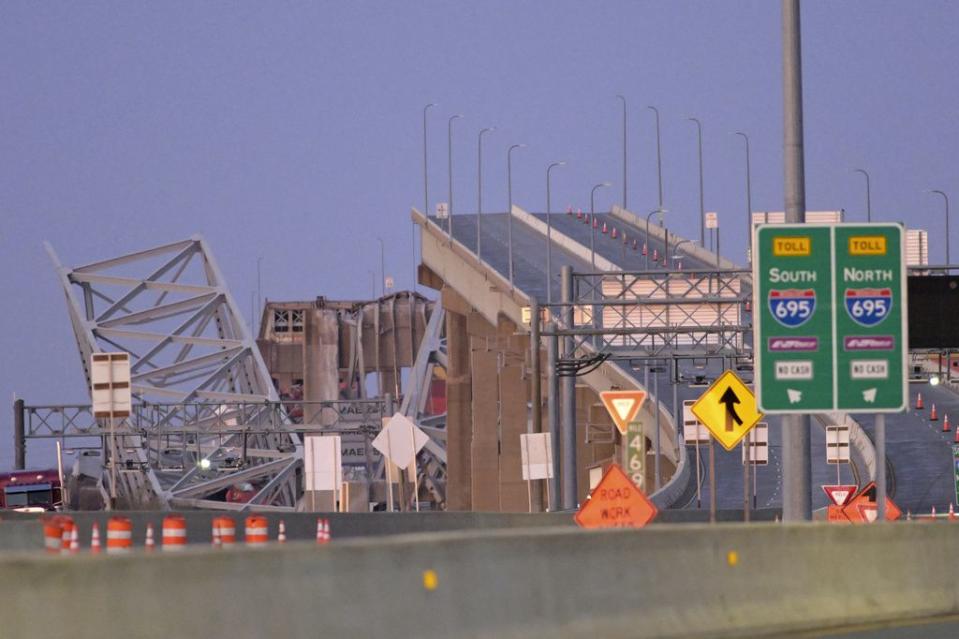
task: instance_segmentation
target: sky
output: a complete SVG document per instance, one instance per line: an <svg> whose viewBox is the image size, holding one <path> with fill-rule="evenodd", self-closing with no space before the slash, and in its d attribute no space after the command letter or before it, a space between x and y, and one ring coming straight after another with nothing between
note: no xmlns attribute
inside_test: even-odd
<svg viewBox="0 0 959 639"><path fill-rule="evenodd" d="M73 266L203 233L211 245L236 299L246 308L257 286L256 259L262 257L262 296L269 299L368 298L380 257L377 236L386 242L386 271L401 289L413 284L410 207L424 208L422 107L435 101L428 118L430 207L449 198L448 117L463 114L453 125L453 212L476 211L477 133L482 127L496 126L484 139L484 211L506 210L506 148L525 143L513 156L513 201L531 211L545 210L545 168L553 160L569 163L552 174L554 207L589 207L589 189L601 181L615 184L596 193L598 210L622 201L621 93L628 104L627 205L642 215L658 204L654 106L660 110L664 197L668 226L686 237L697 237L699 197L694 116L704 123L705 209L719 212L724 256L743 262L746 210L745 155L740 130L751 136L752 210L783 210L781 4L772 0L633 2L116 2L0 3L0 292L7 303L1 318L0 398L24 397L29 404L79 403L89 401L60 287L41 243L46 240ZM932 262L945 261L945 220L942 200L923 191L939 188L959 199L956 59L959 4L947 1L807 1L802 6L806 198L808 210L846 210L846 220L865 220L865 181L853 168L865 168L871 174L873 220L905 222L930 232ZM0 469L12 465L12 410L0 409Z"/></svg>

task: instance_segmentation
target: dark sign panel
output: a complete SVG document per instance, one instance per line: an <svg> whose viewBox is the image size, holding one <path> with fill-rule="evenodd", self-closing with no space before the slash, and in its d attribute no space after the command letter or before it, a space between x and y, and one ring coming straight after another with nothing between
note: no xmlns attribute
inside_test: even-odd
<svg viewBox="0 0 959 639"><path fill-rule="evenodd" d="M908 283L909 348L914 349L959 349L959 276L938 276L909 276Z"/></svg>

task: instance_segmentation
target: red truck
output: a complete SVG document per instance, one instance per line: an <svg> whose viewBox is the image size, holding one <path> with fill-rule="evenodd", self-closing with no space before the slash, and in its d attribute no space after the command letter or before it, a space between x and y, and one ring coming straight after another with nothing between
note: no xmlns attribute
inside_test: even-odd
<svg viewBox="0 0 959 639"><path fill-rule="evenodd" d="M0 473L0 509L30 512L52 511L62 504L62 490L58 470L29 470Z"/></svg>

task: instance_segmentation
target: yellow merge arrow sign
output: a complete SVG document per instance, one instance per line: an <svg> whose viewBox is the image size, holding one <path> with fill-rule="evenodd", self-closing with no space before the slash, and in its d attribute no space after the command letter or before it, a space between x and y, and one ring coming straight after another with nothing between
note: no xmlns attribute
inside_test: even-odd
<svg viewBox="0 0 959 639"><path fill-rule="evenodd" d="M634 421L647 396L646 391L628 390L619 390L615 391L600 391L600 397L608 412L621 433L626 434L630 422Z"/></svg>
<svg viewBox="0 0 959 639"><path fill-rule="evenodd" d="M691 407L693 414L703 423L713 436L727 451L731 451L762 418L763 414L759 412L754 395L740 378L732 370L726 370Z"/></svg>

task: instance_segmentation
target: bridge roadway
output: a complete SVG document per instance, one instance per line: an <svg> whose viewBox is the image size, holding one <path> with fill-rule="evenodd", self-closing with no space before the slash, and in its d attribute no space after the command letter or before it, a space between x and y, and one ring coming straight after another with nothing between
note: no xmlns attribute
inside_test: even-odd
<svg viewBox="0 0 959 639"><path fill-rule="evenodd" d="M941 415L952 413L954 422L959 423L959 395L942 387L935 388L923 383L922 388L927 410L887 416L887 458L890 464L891 494L903 510L927 513L933 505L942 510L955 500L952 463L950 446L954 433L940 433L942 421L929 423L928 409L934 401ZM640 271L647 267L641 248L646 243L650 261L655 251L662 260L664 242L653 235L647 238L643 227L632 226L609 214L596 214L600 228L594 232L595 253L625 270ZM512 228L514 248L514 279L516 286L541 300L546 298L545 238L543 234L514 218ZM781 431L779 418L769 417L769 465L758 468L756 504L760 507L781 507ZM716 446L718 508L741 508L743 497L741 450L728 452ZM483 214L482 225L482 258L502 274L508 275L506 214ZM825 432L815 421L812 430L812 486L837 482L836 467L825 463ZM588 251L591 228L573 214L555 213L550 216L553 229L573 239ZM563 265L570 265L578 273L592 270L588 262L561 248L554 240L552 251L551 296L559 300L559 273ZM702 370L680 367L683 379L677 387L678 401L697 398L703 389L690 387L687 382L699 373L711 381L721 372L717 362L711 362ZM472 250L476 249L476 216L467 214L453 216L454 236ZM701 447L702 507L708 507L708 447ZM658 374L662 401L672 411L671 376L665 371ZM855 483L864 475L864 470L841 465L838 481ZM713 266L688 255L682 260L685 268L709 268ZM827 500L823 492L813 489L813 509L826 506ZM629 243L600 232L605 221L608 231L615 227L620 235L625 231ZM873 420L870 415L856 416L871 438ZM633 373L640 382L643 378L641 363L637 362ZM748 383L751 371L738 371ZM697 507L693 492L687 507ZM691 461L695 459L694 447L689 447ZM637 238L637 250L632 249L632 238ZM912 385L913 404L918 386ZM545 221L545 214L535 214L538 219ZM670 246L676 246L671 235Z"/></svg>
<svg viewBox="0 0 959 639"><path fill-rule="evenodd" d="M645 227L635 227L609 214L596 214L599 229L593 231L595 252L628 272L647 270L647 257L650 270L665 270L661 262L666 249L664 241L652 234L647 238ZM782 443L780 419L771 417L764 419L769 425L769 465L759 467L756 477L757 491L757 507L777 507L782 505L781 477L782 473ZM743 499L741 448L728 452L716 445L716 462L717 504L719 508L741 507ZM812 432L812 485L832 484L837 481L836 466L825 464L825 430L814 426ZM569 214L552 214L553 228L589 247L591 226ZM704 388L691 388L689 384L680 382L677 389L679 401L695 399L703 392ZM686 254L682 260L683 267L689 269L707 269L716 266ZM687 371L690 379L696 374L705 374L710 381L721 373L719 362L711 361L704 371ZM708 456L700 449L704 482L701 493L705 499L708 494ZM838 480L844 483L857 481L848 465L840 465ZM813 508L824 508L828 502L824 492L813 490ZM685 238L670 236L670 263L674 254L673 247ZM736 371L746 381L751 383L751 371ZM663 398L671 404L672 390L667 386ZM667 375L660 378L660 388L672 382ZM616 227L618 238L614 240L611 235L611 229ZM632 249L632 238L637 238L637 249ZM647 256L642 255L643 244L647 245ZM607 227L607 235L600 232L604 223ZM654 253L660 258L660 263L653 262ZM621 238L624 231L628 241L624 244ZM693 499L688 505L695 507L697 502ZM691 459L695 459L695 453L691 446ZM702 504L708 508L708 500Z"/></svg>
<svg viewBox="0 0 959 639"><path fill-rule="evenodd" d="M545 239L542 234L514 218L512 226L514 282L519 289L540 299L546 299ZM728 452L716 445L717 508L722 509L742 508L744 495L741 448ZM755 483L755 505L760 508L781 506L781 439L777 420L771 418L769 436L769 465L759 467ZM505 214L484 214L481 224L481 244L483 261L502 274L508 276L507 220ZM642 270L641 260L628 249L626 261L622 259L621 243L597 231L594 245L597 253L626 270ZM551 259L553 275L550 279L553 299L560 299L559 273L563 265L569 265L577 272L590 272L590 264L553 243ZM476 251L476 216L468 214L457 214L452 217L454 237L472 251ZM589 240L587 226L564 215L553 214L553 221L558 229L588 248ZM701 507L708 509L710 492L708 446L700 446ZM650 374L649 383L652 392L654 377L658 375L661 401L673 414L671 376L668 371ZM814 481L833 484L836 480L835 467L814 463ZM677 401L698 398L702 390L681 382L677 387ZM814 429L814 452L821 461L825 459L825 437L821 429ZM720 372L718 365L712 362L704 371L681 370L689 380L698 373L714 377ZM693 487L678 506L697 508L696 492ZM641 384L644 378L641 362L636 362L632 373ZM814 507L825 506L825 494L814 494ZM705 264L690 259L688 268L708 268ZM842 482L852 478L847 468L842 467ZM696 460L695 447L688 448L692 463ZM654 241L649 248L662 251L662 244ZM597 216L602 220L613 221L610 216Z"/></svg>
<svg viewBox="0 0 959 639"><path fill-rule="evenodd" d="M891 495L904 511L927 512L934 506L941 511L956 499L950 445L956 431L946 434L940 432L942 422L928 422L928 412L933 402L937 403L941 420L948 411L959 421L959 395L943 387L935 388L923 383L920 388L912 384L910 405L914 406L916 392L922 390L926 403L925 411L908 410L905 414L887 415L887 456L890 466ZM621 240L615 241L597 231L595 238L596 253L628 270L643 270L646 262L640 250L645 240L645 228L632 226L610 215L598 213L597 217L600 228L605 221L609 228L616 227L620 233L625 230L628 236L638 238L639 250L623 252ZM812 432L813 461L812 482L814 486L836 482L835 469L821 462L825 459L825 432L814 425ZM588 246L590 229L573 215L554 215L552 221L555 228ZM778 419L769 418L771 464L773 456L782 447ZM873 417L869 415L856 415L869 436L873 438ZM651 235L649 239L649 255L656 249L661 257L665 248L662 241ZM813 508L823 507L828 503L823 492L813 490ZM711 266L687 256L683 262L687 268L707 268ZM844 483L853 477L844 471L841 478ZM719 479L721 494L728 490ZM721 461L717 460L717 469L721 471ZM675 246L671 236L670 245ZM764 473L760 470L760 481Z"/></svg>

